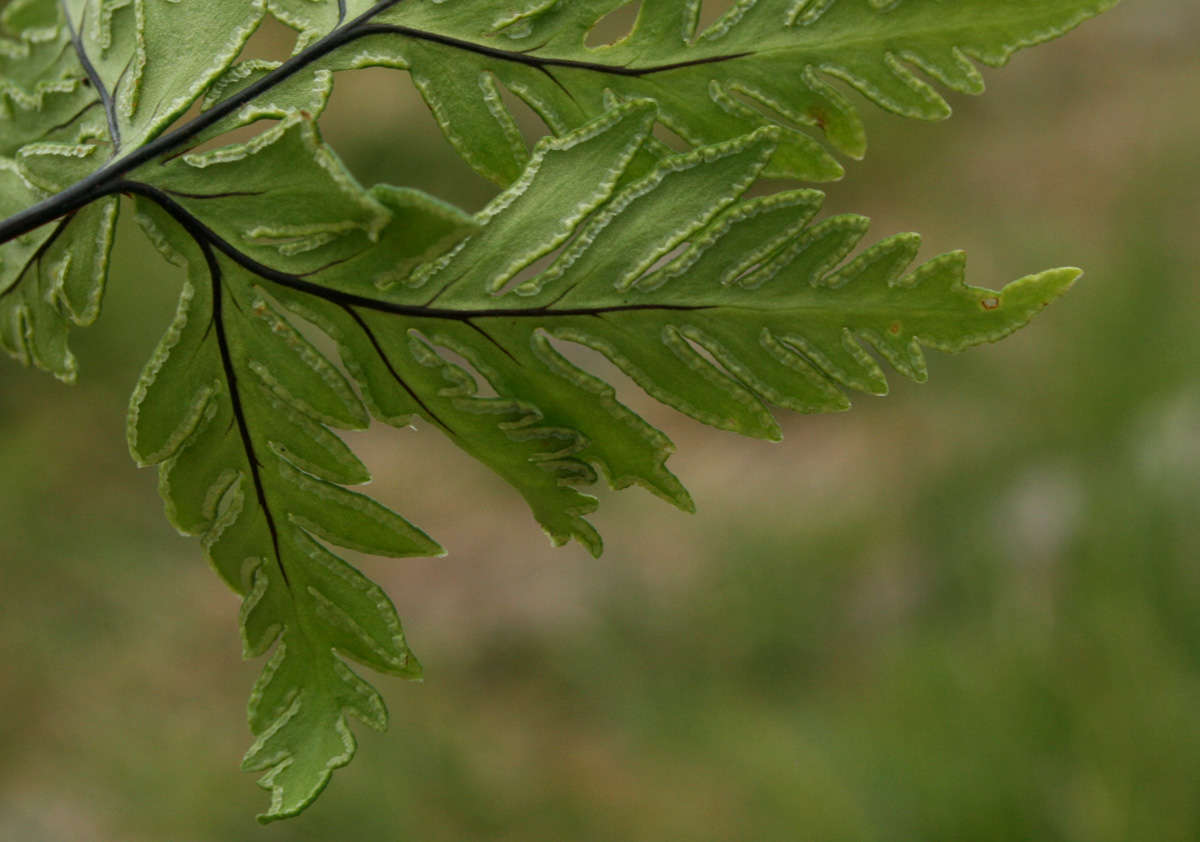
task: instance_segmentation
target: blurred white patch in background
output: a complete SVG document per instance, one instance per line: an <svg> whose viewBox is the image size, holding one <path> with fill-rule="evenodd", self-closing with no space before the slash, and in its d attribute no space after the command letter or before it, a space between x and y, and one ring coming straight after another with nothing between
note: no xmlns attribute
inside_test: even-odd
<svg viewBox="0 0 1200 842"><path fill-rule="evenodd" d="M1140 479L1172 495L1188 495L1193 497L1200 484L1200 384L1194 384L1178 392L1162 403L1151 407L1134 427L1133 445L1136 469Z"/></svg>

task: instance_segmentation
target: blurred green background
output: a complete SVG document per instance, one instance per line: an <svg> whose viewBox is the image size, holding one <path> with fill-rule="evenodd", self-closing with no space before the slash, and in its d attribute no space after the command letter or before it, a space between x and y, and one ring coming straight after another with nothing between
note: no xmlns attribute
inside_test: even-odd
<svg viewBox="0 0 1200 842"><path fill-rule="evenodd" d="M622 394L679 444L672 465L692 490L701 512L689 518L637 490L605 497L598 520L609 548L598 562L576 547L552 551L515 494L429 431L376 429L350 438L377 474L372 490L447 545L448 559L361 562L392 594L427 673L424 685L377 678L394 715L389 734L363 733L359 755L302 819L261 829L252 820L266 797L237 766L248 741L243 705L260 665L240 662L236 600L204 565L198 543L177 536L163 519L152 472L134 469L122 440L126 397L172 309L179 283L127 225L103 322L75 336L82 381L72 389L3 361L0 382L0 841L236 842L240 840L1156 840L1200 840L1200 193L1200 9L1181 0L1139 0L993 72L985 98L955 97L952 121L928 126L869 112L870 155L830 190L829 209L872 215L876 237L911 229L925 234L926 255L966 247L975 284L993 286L1052 265L1081 264L1088 273L1070 294L1015 338L956 358L931 354L929 385L897 381L889 399L860 398L846 416L785 416L786 442L770 446L695 426L619 384ZM400 74L367 70L343 78L323 130L362 180L414 184L477 210L491 190L455 160Z"/></svg>

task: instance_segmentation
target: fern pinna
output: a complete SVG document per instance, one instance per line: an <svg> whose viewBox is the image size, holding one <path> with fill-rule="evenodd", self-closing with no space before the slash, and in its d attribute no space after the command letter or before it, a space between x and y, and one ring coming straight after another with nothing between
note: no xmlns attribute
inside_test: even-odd
<svg viewBox="0 0 1200 842"><path fill-rule="evenodd" d="M369 479L365 468L334 431L423 419L512 484L556 545L574 539L598 555L602 540L587 519L596 501L581 489L604 478L614 489L638 484L684 510L693 502L666 464L672 443L615 398L614 389L561 354L565 342L597 349L655 398L705 423L756 437L780 438L769 406L816 413L848 408L847 391L886 392L878 357L909 378L925 379L922 345L953 351L1008 335L1069 286L1079 271L1054 269L991 291L965 286L963 255L951 253L913 267L919 238L901 234L857 251L868 222L853 214L819 218L822 193L803 187L749 196L761 176L819 183L843 175L836 154L861 157L866 143L853 92L897 114L938 120L950 109L928 79L964 94L983 90L977 64L1002 65L1016 49L1051 39L1115 3L1107 0L739 0L715 16L697 0L642 0L630 32L612 45L588 47L587 34L623 0L8 0L0 12L0 340L10 355L71 382L77 373L66 332L99 316L121 196L161 255L188 270L177 313L136 387L129 412L129 444L138 463L158 466L169 519L198 538L217 572L240 595L246 656L270 655L249 701L253 743L243 763L272 794L264 821L299 814L355 751L348 717L384 728L384 702L347 662L402 676L420 675L388 596L328 548L332 545L395 557L440 553L438 544L413 524L350 488ZM457 152L503 191L474 216L409 188L359 184L317 130L337 71L370 66L406 69ZM238 59L247 40L268 14L296 30L295 53L285 62ZM541 115L549 134L529 150L501 96L507 90ZM340 366L304 337L307 324L337 341ZM678 153L653 136L659 122L692 147ZM221 141L230 130L259 126L248 142Z"/></svg>

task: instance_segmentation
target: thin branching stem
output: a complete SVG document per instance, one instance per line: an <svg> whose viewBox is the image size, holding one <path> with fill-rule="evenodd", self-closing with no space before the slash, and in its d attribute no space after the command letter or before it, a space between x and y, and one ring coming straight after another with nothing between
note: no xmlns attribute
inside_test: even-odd
<svg viewBox="0 0 1200 842"><path fill-rule="evenodd" d="M141 196L155 203L180 224L195 241L217 251L253 275L292 290L312 295L341 306L350 306L402 316L470 322L477 319L546 316L570 317L577 316L598 317L616 313L643 311L695 311L712 309L712 304L676 305L659 303L611 305L567 308L554 307L553 303L534 307L446 308L400 303L338 290L312 281L303 276L275 269L250 256L192 214L165 191L152 185L135 181L120 181L115 186L115 192Z"/></svg>

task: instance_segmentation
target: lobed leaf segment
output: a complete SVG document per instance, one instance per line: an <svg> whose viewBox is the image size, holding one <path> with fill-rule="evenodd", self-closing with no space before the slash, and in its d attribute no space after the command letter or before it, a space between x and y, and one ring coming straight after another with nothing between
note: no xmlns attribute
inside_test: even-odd
<svg viewBox="0 0 1200 842"><path fill-rule="evenodd" d="M242 628L246 657L270 656L249 701L253 743L243 762L272 796L264 821L299 814L355 751L348 718L385 728L385 704L350 664L408 677L420 676L389 597L333 552L331 545L396 557L441 553L438 543L400 516L352 489L370 477L335 431L422 419L516 488L555 545L574 539L598 556L602 540L587 519L597 501L583 490L603 478L613 489L638 484L686 511L694 504L666 463L672 443L617 399L611 386L572 361L572 344L601 352L653 397L707 424L761 438L780 438L770 406L815 413L848 408L847 391L887 392L881 361L912 379L926 378L922 346L953 351L1008 335L1074 282L1079 270L1058 269L1023 278L996 292L966 286L961 252L912 267L920 239L907 233L859 250L868 221L852 214L818 219L823 194L803 187L757 196L747 191L764 175L820 182L842 175L832 150L858 157L866 148L860 119L838 79L885 108L917 118L944 118L949 106L918 71L959 92L983 89L974 61L1000 65L1017 49L1059 35L1115 0L743 0L702 29L698 0L642 0L631 31L611 45L590 48L586 36L620 1L497 3L491 0L10 0L0 14L0 346L68 382L77 375L66 332L99 316L121 195L159 252L188 271L177 313L136 387L129 412L129 447L140 465L157 465L169 519L200 540L214 568L243 599ZM415 190L359 184L320 137L317 122L339 70L376 65L407 69L456 150L505 190L479 214L469 215ZM267 13L298 31L295 54L284 63L236 59ZM528 150L501 95L507 89L543 118L549 134ZM653 137L657 121L692 146L677 153ZM221 139L231 129L266 121L249 142ZM307 338L314 328L336 341L336 361ZM200 115L177 122L197 102Z"/></svg>

